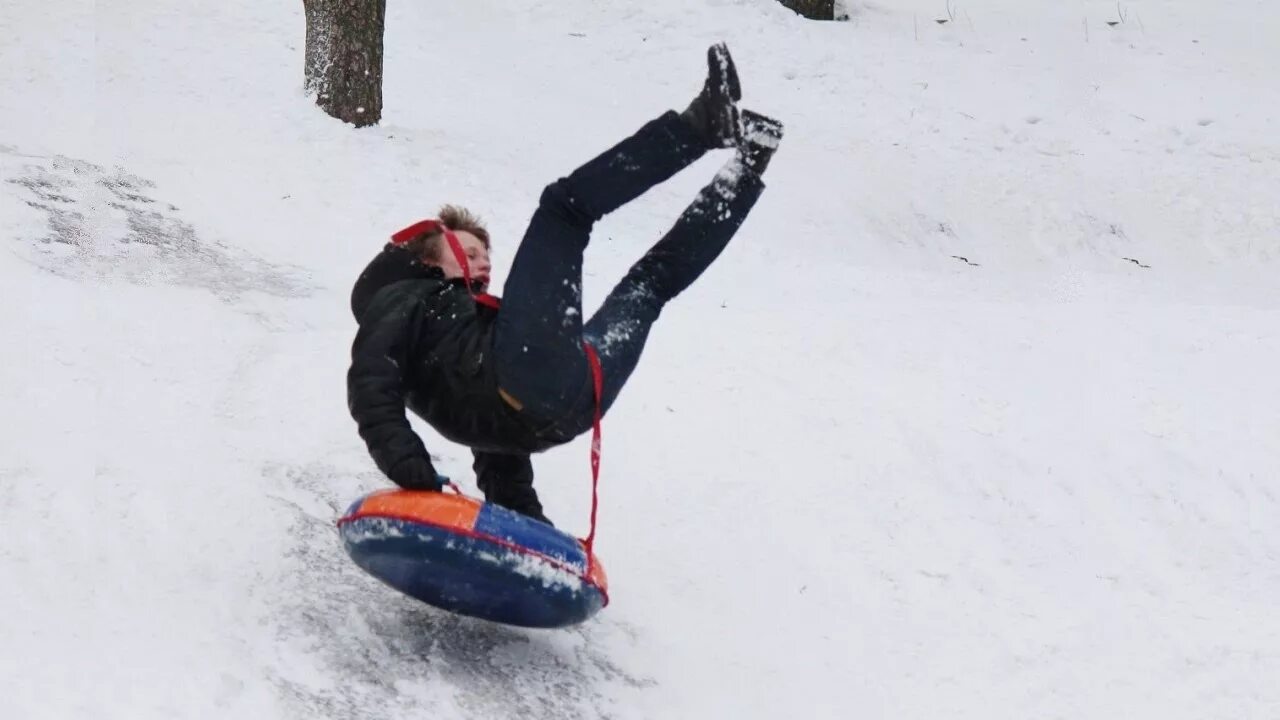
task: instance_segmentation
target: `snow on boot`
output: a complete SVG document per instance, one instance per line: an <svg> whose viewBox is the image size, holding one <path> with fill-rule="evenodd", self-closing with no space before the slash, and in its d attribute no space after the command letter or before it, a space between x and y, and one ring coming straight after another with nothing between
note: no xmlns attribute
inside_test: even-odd
<svg viewBox="0 0 1280 720"><path fill-rule="evenodd" d="M724 148L738 145L742 137L742 123L736 102L741 99L741 89L735 66L726 45L720 42L707 49L708 75L703 88L680 116L693 127L710 148Z"/></svg>
<svg viewBox="0 0 1280 720"><path fill-rule="evenodd" d="M783 135L783 125L780 121L744 108L741 112L743 131L743 141L739 146L739 152L746 167L757 175L762 175L778 146Z"/></svg>

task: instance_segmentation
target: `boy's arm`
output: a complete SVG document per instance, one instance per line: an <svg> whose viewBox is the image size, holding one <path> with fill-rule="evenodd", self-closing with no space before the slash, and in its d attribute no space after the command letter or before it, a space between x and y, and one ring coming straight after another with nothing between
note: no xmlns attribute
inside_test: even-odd
<svg viewBox="0 0 1280 720"><path fill-rule="evenodd" d="M358 426L358 430L378 468L398 485L407 489L440 489L440 484L424 444L412 428L406 416L405 403L406 394L404 369L409 367L411 350L422 318L423 300L409 285L389 286L379 293L365 313L352 347L352 360L347 376L348 407Z"/></svg>

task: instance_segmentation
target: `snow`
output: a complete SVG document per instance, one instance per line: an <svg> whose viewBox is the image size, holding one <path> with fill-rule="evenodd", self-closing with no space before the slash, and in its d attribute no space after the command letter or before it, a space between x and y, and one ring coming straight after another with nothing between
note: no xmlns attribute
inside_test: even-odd
<svg viewBox="0 0 1280 720"><path fill-rule="evenodd" d="M480 552L476 556L494 565L508 565L514 573L533 580L540 581L544 588L566 588L574 592L581 591L583 584L583 579L565 567L554 564L545 559L525 554L497 554Z"/></svg>
<svg viewBox="0 0 1280 720"><path fill-rule="evenodd" d="M1273 80L1280 7L1241 0L847 2L848 23L806 23L770 0L389 2L383 123L358 131L326 116L302 93L302 4L7 0L0 21L0 325L6 332L0 402L8 411L0 439L0 715L16 718L769 718L1280 717L1280 293L1274 280L1280 255L1280 87ZM349 284L391 233L453 201L477 209L493 230L496 293L542 187L665 109L682 107L702 83L706 46L723 39L735 54L748 106L786 124L760 203L718 263L663 312L639 368L605 420L597 552L609 573L611 605L574 630L526 631L448 615L409 600L359 571L344 554L334 523L354 497L385 486L346 414L344 378L353 331ZM596 226L583 294L592 308L728 159L716 152ZM584 536L590 505L589 437L535 459L544 506L560 527ZM442 471L474 494L469 455L418 424Z"/></svg>

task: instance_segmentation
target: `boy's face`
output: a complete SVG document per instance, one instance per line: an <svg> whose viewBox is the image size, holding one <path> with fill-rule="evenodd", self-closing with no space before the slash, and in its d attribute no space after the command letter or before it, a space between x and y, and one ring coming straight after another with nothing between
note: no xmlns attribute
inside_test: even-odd
<svg viewBox="0 0 1280 720"><path fill-rule="evenodd" d="M455 235L466 257L472 279L481 281L483 285L482 291L487 291L490 278L491 268L489 253L484 244L478 237L469 232L463 231L455 231ZM440 258L438 265L448 279L463 278L464 273L446 239L441 238Z"/></svg>

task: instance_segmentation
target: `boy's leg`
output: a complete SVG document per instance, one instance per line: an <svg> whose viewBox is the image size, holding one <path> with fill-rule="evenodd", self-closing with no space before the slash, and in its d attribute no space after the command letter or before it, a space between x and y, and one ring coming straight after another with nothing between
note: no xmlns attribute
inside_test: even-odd
<svg viewBox="0 0 1280 720"><path fill-rule="evenodd" d="M487 502L502 506L548 524L553 524L546 517L536 492L533 487L533 469L529 455L507 455L473 450L473 467L477 480L477 485L484 494Z"/></svg>
<svg viewBox="0 0 1280 720"><path fill-rule="evenodd" d="M731 58L723 44L707 49L708 74L701 91L683 112L669 111L643 125L637 132L546 188L516 254L503 291L503 306L496 322L494 342L495 367L501 387L534 420L544 425L560 420L574 409L589 386L582 336L581 284L583 255L593 223L695 162L710 148L736 145L742 137L742 123L736 103L742 94Z"/></svg>
<svg viewBox="0 0 1280 720"><path fill-rule="evenodd" d="M642 257L615 288L586 326L584 335L599 352L604 376L602 411L608 411L638 363L650 330L665 304L689 287L721 253L745 220L764 189L762 177L783 136L783 125L776 120L744 109L742 113L744 130L743 141L737 153L685 211L669 232ZM591 417L584 412L578 422L585 428Z"/></svg>
<svg viewBox="0 0 1280 720"><path fill-rule="evenodd" d="M639 131L545 189L514 259L503 290L502 308L496 321L494 351L500 385L540 421L555 421L574 403L587 383L588 375L581 343L583 321L581 307L582 261L592 227L597 220L670 177L701 157L707 149L673 110L645 124Z"/></svg>
<svg viewBox="0 0 1280 720"><path fill-rule="evenodd" d="M764 188L760 175L746 167L741 156L735 156L700 193L672 227L628 272L606 299L599 310L585 326L584 336L599 352L604 378L602 412L609 408L638 363L650 330L665 304L689 287L721 253L745 220Z"/></svg>

